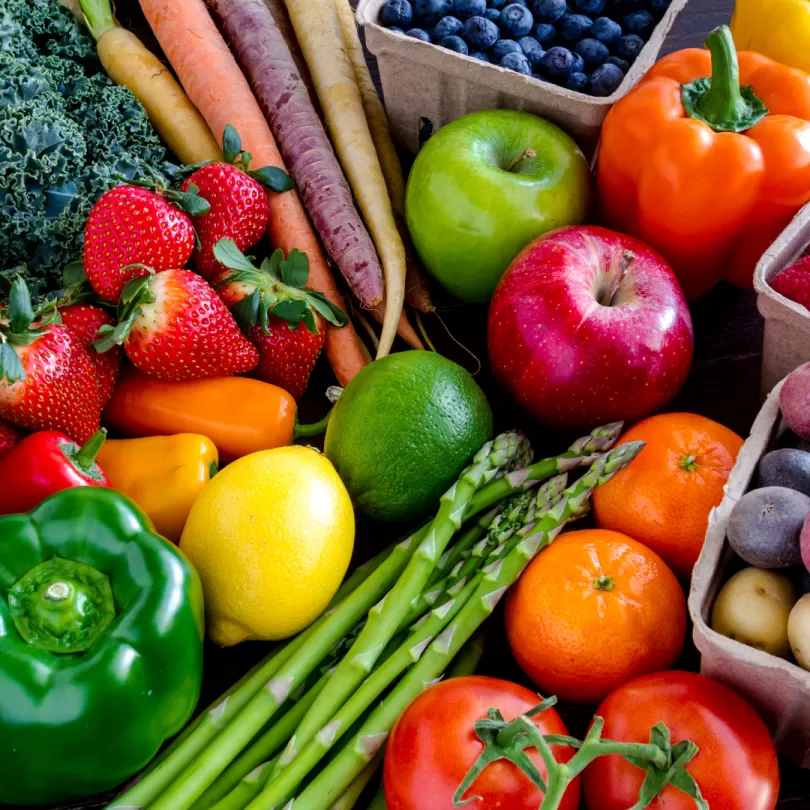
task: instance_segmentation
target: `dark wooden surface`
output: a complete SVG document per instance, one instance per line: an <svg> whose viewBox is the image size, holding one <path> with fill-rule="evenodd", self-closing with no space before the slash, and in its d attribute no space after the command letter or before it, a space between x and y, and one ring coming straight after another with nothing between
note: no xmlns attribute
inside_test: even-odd
<svg viewBox="0 0 810 810"><path fill-rule="evenodd" d="M721 286L693 308L696 350L694 364L688 381L672 408L700 413L727 425L745 437L759 408L759 382L762 336L762 323L753 293ZM700 45L706 34L715 26L729 21L734 0L692 0L680 16L665 44L664 53L682 48ZM219 695L264 653L263 644L245 644L229 650L218 650L209 645L206 650L204 691L200 705L205 705ZM448 326L478 357L485 358L484 336L485 312L442 302L441 315ZM504 639L499 615L492 619L490 647L483 668L484 673L526 682L513 660ZM800 770L787 761L782 768L783 783L779 805L780 810L810 809L810 772ZM478 379L490 396L500 427L526 426L526 420L499 391L484 365ZM118 4L119 17L124 25L131 28L149 44L154 46L154 40L139 11L136 0L122 0ZM469 356L444 337L440 326L434 321L430 333L437 335L441 351L470 368L475 365ZM573 733L581 733L590 715L590 709L564 708L563 713ZM373 544L390 541L390 535L368 525L361 532L361 554ZM323 411L323 400L313 393L302 405L303 420ZM320 393L330 382L329 371L323 363L316 372L311 390ZM561 441L530 430L540 453L544 447L558 449ZM698 669L698 653L690 645L681 662L683 668ZM103 800L71 806L70 810L88 810L103 807Z"/></svg>

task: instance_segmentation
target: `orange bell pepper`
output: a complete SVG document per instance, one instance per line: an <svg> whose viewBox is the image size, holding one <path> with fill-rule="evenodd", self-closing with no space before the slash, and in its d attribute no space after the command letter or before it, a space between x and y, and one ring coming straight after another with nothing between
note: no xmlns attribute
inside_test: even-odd
<svg viewBox="0 0 810 810"><path fill-rule="evenodd" d="M810 197L810 75L751 52L736 53L728 26L719 27L706 38L708 50L686 49L661 59L632 92L617 103L608 114L602 131L597 169L597 186L600 217L607 226L634 235L657 249L671 263L689 300L700 297L723 279L742 287L751 287L754 269L759 257Z"/></svg>
<svg viewBox="0 0 810 810"><path fill-rule="evenodd" d="M181 382L172 382L156 379L129 368L123 371L112 396L103 413L104 425L130 438L193 433L208 437L216 446L223 461L229 461L256 452L290 444L294 438L296 409L295 399L284 390L271 384L243 377L208 378ZM307 426L301 426L298 433L304 436Z"/></svg>

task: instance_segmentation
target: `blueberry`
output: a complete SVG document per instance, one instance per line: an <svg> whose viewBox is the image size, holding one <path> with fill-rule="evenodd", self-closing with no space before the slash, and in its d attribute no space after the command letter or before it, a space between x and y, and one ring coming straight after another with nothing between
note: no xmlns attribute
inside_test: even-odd
<svg viewBox="0 0 810 810"><path fill-rule="evenodd" d="M535 20L542 23L552 23L561 18L566 11L566 0L534 0L532 7Z"/></svg>
<svg viewBox="0 0 810 810"><path fill-rule="evenodd" d="M596 19L590 31L590 35L610 47L616 46L622 34L622 29L620 25L612 19L603 16Z"/></svg>
<svg viewBox="0 0 810 810"><path fill-rule="evenodd" d="M422 29L418 28L412 28L406 32L406 35L424 42L431 42L430 37L428 33Z"/></svg>
<svg viewBox="0 0 810 810"><path fill-rule="evenodd" d="M490 57L492 62L498 63L509 53L522 53L522 50L520 46L515 40L507 39L500 39L493 47L490 52Z"/></svg>
<svg viewBox="0 0 810 810"><path fill-rule="evenodd" d="M502 35L508 37L516 39L530 34L534 23L533 17L528 8L517 3L511 3L502 10L499 22Z"/></svg>
<svg viewBox="0 0 810 810"><path fill-rule="evenodd" d="M612 64L618 67L622 72L626 74L630 67L627 61L616 56L609 56L606 61L606 64Z"/></svg>
<svg viewBox="0 0 810 810"><path fill-rule="evenodd" d="M462 20L468 19L474 16L482 16L487 9L486 0L454 0L453 5L454 14Z"/></svg>
<svg viewBox="0 0 810 810"><path fill-rule="evenodd" d="M461 37L453 35L442 38L437 43L439 46L464 55L468 55L469 51L467 45Z"/></svg>
<svg viewBox="0 0 810 810"><path fill-rule="evenodd" d="M569 76L575 60L574 54L568 49L564 47L556 46L548 50L545 54L542 61L543 67L548 77L557 82L565 82Z"/></svg>
<svg viewBox="0 0 810 810"><path fill-rule="evenodd" d="M498 9L488 8L485 12L483 16L487 19L497 24L499 20L501 12Z"/></svg>
<svg viewBox="0 0 810 810"><path fill-rule="evenodd" d="M469 52L469 56L483 62L490 62L489 58L486 53L478 51Z"/></svg>
<svg viewBox="0 0 810 810"><path fill-rule="evenodd" d="M557 27L561 38L571 43L575 43L588 36L593 23L589 17L581 14L565 14Z"/></svg>
<svg viewBox="0 0 810 810"><path fill-rule="evenodd" d="M643 39L637 35L632 34L624 36L620 39L616 49L616 55L632 64L640 52L643 48L645 43Z"/></svg>
<svg viewBox="0 0 810 810"><path fill-rule="evenodd" d="M387 29L390 31L403 34L405 33L403 29L399 27L395 26L391 26Z"/></svg>
<svg viewBox="0 0 810 810"><path fill-rule="evenodd" d="M626 33L638 35L645 39L649 36L655 26L655 20L653 16L649 11L643 10L631 13L625 16L623 20L623 28Z"/></svg>
<svg viewBox="0 0 810 810"><path fill-rule="evenodd" d="M609 50L605 44L593 38L587 38L582 40L574 46L574 51L584 59L586 65L593 68L605 63L609 55Z"/></svg>
<svg viewBox="0 0 810 810"><path fill-rule="evenodd" d="M535 26L533 33L534 37L543 48L550 46L553 42L556 36L556 29L554 25L546 23L540 23Z"/></svg>
<svg viewBox="0 0 810 810"><path fill-rule="evenodd" d="M585 62L582 56L578 53L574 53L574 62L571 68L571 73L586 73Z"/></svg>
<svg viewBox="0 0 810 810"><path fill-rule="evenodd" d="M498 40L500 36L498 26L493 22L481 16L474 16L467 20L464 24L462 31L462 36L471 48L476 50L485 51L492 47Z"/></svg>
<svg viewBox="0 0 810 810"><path fill-rule="evenodd" d="M462 22L454 16L446 16L439 21L430 33L433 41L437 42L443 38L457 34L462 30Z"/></svg>
<svg viewBox="0 0 810 810"><path fill-rule="evenodd" d="M500 10L509 3L509 0L487 0L487 4L489 8L497 9Z"/></svg>
<svg viewBox="0 0 810 810"><path fill-rule="evenodd" d="M535 38L527 36L520 39L519 44L523 53L533 70L537 70L541 63L542 58L545 52Z"/></svg>
<svg viewBox="0 0 810 810"><path fill-rule="evenodd" d="M387 0L380 12L380 21L383 26L390 27L394 26L403 28L407 26L411 23L413 15L413 8L408 0Z"/></svg>
<svg viewBox="0 0 810 810"><path fill-rule="evenodd" d="M592 94L596 96L606 97L611 95L619 86L624 78L624 75L618 66L611 64L605 64L595 69L591 76L590 85Z"/></svg>
<svg viewBox="0 0 810 810"><path fill-rule="evenodd" d="M602 13L606 5L606 0L575 0L576 8L581 12L593 15L597 15Z"/></svg>
<svg viewBox="0 0 810 810"><path fill-rule="evenodd" d="M572 72L569 76L566 82L566 88L579 92L585 92L589 82L589 78L588 75L582 72Z"/></svg>
<svg viewBox="0 0 810 810"><path fill-rule="evenodd" d="M505 55L500 63L500 66L520 73L524 75L531 75L532 71L529 62L522 53L510 53Z"/></svg>
<svg viewBox="0 0 810 810"><path fill-rule="evenodd" d="M665 13L669 6L672 0L651 0L650 5L650 9L654 16L661 17Z"/></svg>
<svg viewBox="0 0 810 810"><path fill-rule="evenodd" d="M416 19L422 24L426 26L432 26L439 22L440 19L450 14L453 7L453 0L415 0L414 5L414 14Z"/></svg>
<svg viewBox="0 0 810 810"><path fill-rule="evenodd" d="M516 4L529 8L529 1L527 0L512 0L513 3Z"/></svg>

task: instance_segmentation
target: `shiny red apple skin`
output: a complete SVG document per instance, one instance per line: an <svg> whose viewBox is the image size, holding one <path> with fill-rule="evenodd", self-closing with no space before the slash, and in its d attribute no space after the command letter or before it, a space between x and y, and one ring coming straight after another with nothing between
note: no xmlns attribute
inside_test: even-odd
<svg viewBox="0 0 810 810"><path fill-rule="evenodd" d="M688 306L673 271L658 253L637 239L596 226L575 226L556 230L533 241L517 256L498 285L488 313L488 352L495 375L519 403L543 425L564 430L587 429L616 419L632 423L661 408L673 398L686 380L693 355L693 328ZM625 256L627 268L609 307L598 302L610 293L611 282L618 279Z"/></svg>

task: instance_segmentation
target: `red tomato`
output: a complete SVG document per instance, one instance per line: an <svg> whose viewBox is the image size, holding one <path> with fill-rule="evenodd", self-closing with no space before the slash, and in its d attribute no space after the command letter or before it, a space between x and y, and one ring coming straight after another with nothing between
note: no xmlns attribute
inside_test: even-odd
<svg viewBox="0 0 810 810"><path fill-rule="evenodd" d="M484 748L474 731L475 722L486 717L487 709L498 708L506 721L510 721L533 708L542 700L531 690L509 682L480 676L471 676L451 679L425 690L406 710L391 733L386 753L384 773L386 802L389 810L455 810L451 798ZM488 765L464 797L481 796L482 800L474 803L475 810L538 810L544 796L517 766L502 760ZM568 734L556 710L550 709L533 719L544 734ZM580 797L580 785L578 778L568 787L559 810L578 810ZM555 757L561 761L568 761L575 752L569 748L553 746ZM546 776L546 769L535 749L528 750L541 775Z"/></svg>
<svg viewBox="0 0 810 810"><path fill-rule="evenodd" d="M650 729L660 721L670 729L673 744L687 739L692 741L701 749L687 766L712 810L773 810L777 804L780 779L776 751L765 724L751 706L727 687L705 676L687 672L669 671L645 676L629 681L609 695L595 713L606 720L602 737L625 742L649 742ZM616 755L597 759L582 775L588 810L625 810L636 802L645 774ZM654 807L664 810L695 810L694 800L672 786L668 786Z"/></svg>

